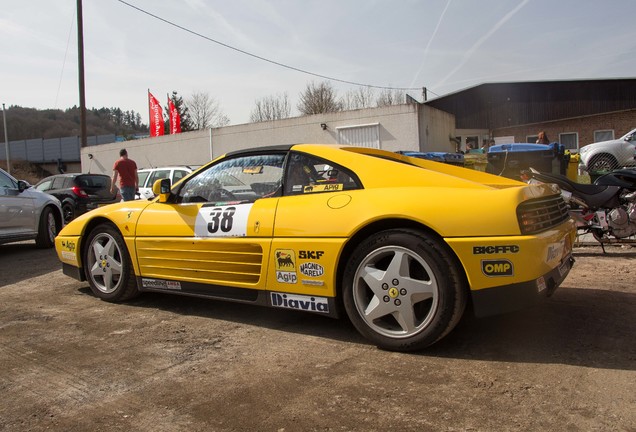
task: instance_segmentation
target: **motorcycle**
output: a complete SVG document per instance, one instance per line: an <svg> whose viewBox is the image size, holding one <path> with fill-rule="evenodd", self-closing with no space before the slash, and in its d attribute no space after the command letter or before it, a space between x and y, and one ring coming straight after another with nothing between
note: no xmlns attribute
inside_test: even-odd
<svg viewBox="0 0 636 432"><path fill-rule="evenodd" d="M597 178L594 184L583 184L574 182L564 175L540 172L530 167L529 171L522 172L522 178L528 183L553 183L560 187L562 196L569 207L569 212L576 222L579 234L591 233L600 244L605 252L604 245L614 243L636 243L636 239L629 239L636 234L636 169L619 169Z"/></svg>

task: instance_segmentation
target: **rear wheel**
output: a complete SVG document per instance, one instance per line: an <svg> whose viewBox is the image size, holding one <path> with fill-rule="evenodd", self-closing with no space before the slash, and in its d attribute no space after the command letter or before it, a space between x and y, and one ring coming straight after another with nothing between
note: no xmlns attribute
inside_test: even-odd
<svg viewBox="0 0 636 432"><path fill-rule="evenodd" d="M74 206L70 203L64 203L62 206L63 215L65 224L66 224L70 222L74 219L75 215L74 214Z"/></svg>
<svg viewBox="0 0 636 432"><path fill-rule="evenodd" d="M60 224L56 218L51 208L48 207L43 210L39 220L38 233L36 239L36 246L40 248L52 248L55 243L55 238L60 228Z"/></svg>
<svg viewBox="0 0 636 432"><path fill-rule="evenodd" d="M461 317L466 306L467 294L465 279L449 251L436 239L421 232L412 230L389 230L375 234L358 246L347 265L343 280L343 296L345 309L352 322L359 332L381 348L400 351L409 351L422 349L442 338L454 328Z"/></svg>
<svg viewBox="0 0 636 432"><path fill-rule="evenodd" d="M130 257L123 238L119 231L113 226L109 224L102 224L93 229L87 239L87 246L84 252L84 270L92 292L101 299L114 302L124 301L134 297L139 294Z"/></svg>

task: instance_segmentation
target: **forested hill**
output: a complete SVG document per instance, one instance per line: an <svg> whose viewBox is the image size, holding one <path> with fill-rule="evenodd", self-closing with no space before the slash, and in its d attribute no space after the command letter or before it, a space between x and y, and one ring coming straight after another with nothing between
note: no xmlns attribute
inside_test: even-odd
<svg viewBox="0 0 636 432"><path fill-rule="evenodd" d="M25 108L18 106L11 106L5 110L6 121L9 141L39 138L46 139L80 135L80 110L77 106L65 110L53 109L40 110L33 108ZM130 136L138 134L148 133L148 126L142 123L140 114L133 111L123 111L119 108L93 108L87 110L86 118L87 136L113 134L123 136ZM0 121L0 137L4 137L4 125Z"/></svg>

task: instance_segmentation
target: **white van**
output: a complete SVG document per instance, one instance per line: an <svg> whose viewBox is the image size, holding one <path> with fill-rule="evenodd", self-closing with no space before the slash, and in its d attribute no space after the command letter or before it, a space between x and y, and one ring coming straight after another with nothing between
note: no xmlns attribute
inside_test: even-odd
<svg viewBox="0 0 636 432"><path fill-rule="evenodd" d="M155 181L164 178L170 178L172 184L174 184L193 171L193 169L187 166L177 166L173 167L163 167L138 169L139 187L139 199L151 199L155 197L152 191L152 187Z"/></svg>

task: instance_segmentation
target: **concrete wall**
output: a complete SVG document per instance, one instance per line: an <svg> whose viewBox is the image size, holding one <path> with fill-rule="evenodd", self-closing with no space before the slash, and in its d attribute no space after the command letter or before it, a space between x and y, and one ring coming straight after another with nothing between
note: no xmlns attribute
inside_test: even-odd
<svg viewBox="0 0 636 432"><path fill-rule="evenodd" d="M231 151L265 146L304 143L317 143L334 144L338 142L338 128L374 124L378 124L380 148L388 150L454 151L448 138L454 136L454 116L430 107L418 104L405 104L376 108L364 109L299 117L275 121L238 125L137 140L83 148L81 154L82 171L87 172L111 174L114 161L118 158L119 149L125 146L131 159L135 160L139 168L154 166L181 165L197 166L205 164L210 160ZM326 130L320 126L326 123Z"/></svg>
<svg viewBox="0 0 636 432"><path fill-rule="evenodd" d="M426 152L456 152L456 146L453 140L455 136L455 119L454 115L445 112L426 105L420 105L419 126L419 151Z"/></svg>

